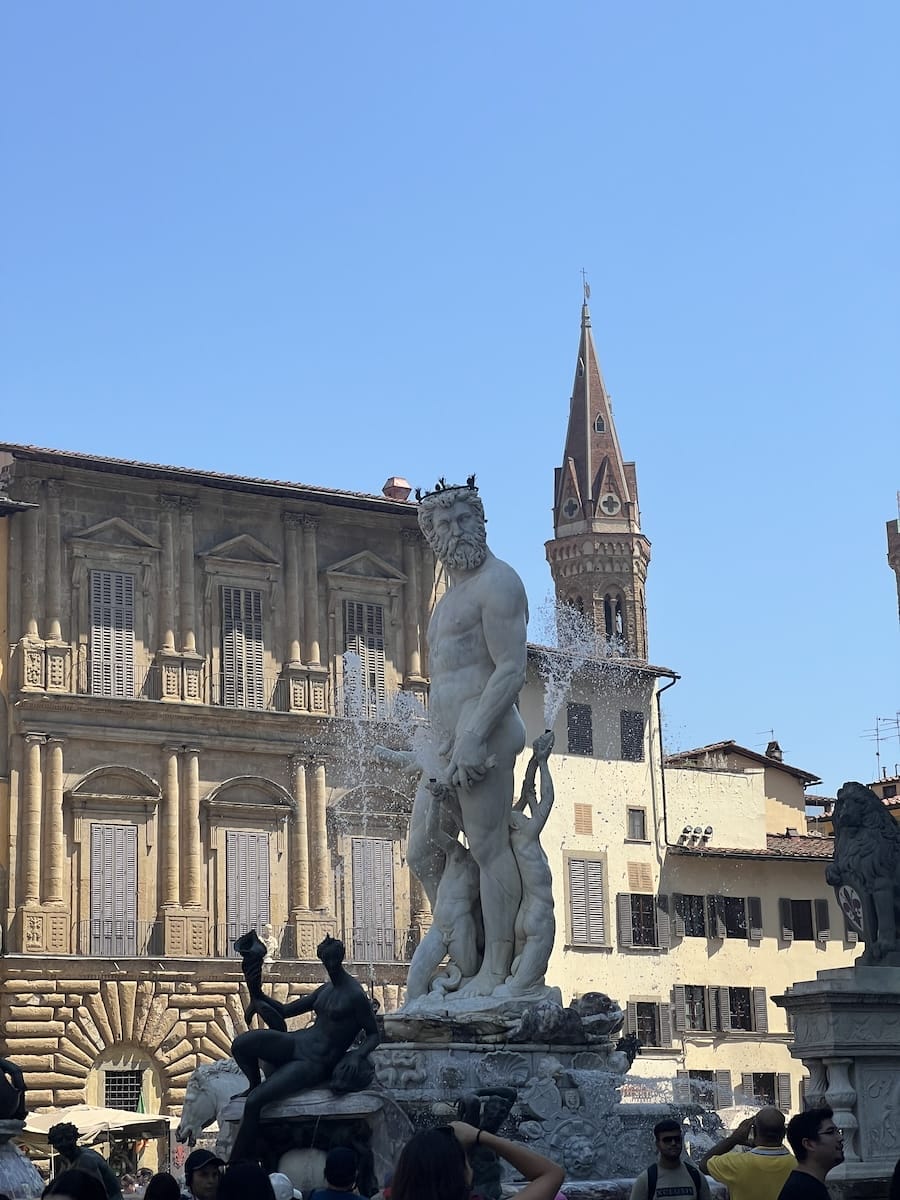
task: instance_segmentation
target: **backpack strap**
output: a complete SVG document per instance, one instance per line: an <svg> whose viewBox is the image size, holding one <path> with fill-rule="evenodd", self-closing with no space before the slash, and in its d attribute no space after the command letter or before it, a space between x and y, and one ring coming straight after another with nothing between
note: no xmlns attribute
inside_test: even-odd
<svg viewBox="0 0 900 1200"><path fill-rule="evenodd" d="M655 1161L647 1168L647 1200L653 1200L656 1189L658 1177L658 1165Z"/></svg>
<svg viewBox="0 0 900 1200"><path fill-rule="evenodd" d="M694 1165L687 1161L683 1162L694 1184L697 1200L699 1200L701 1189L701 1173Z"/></svg>

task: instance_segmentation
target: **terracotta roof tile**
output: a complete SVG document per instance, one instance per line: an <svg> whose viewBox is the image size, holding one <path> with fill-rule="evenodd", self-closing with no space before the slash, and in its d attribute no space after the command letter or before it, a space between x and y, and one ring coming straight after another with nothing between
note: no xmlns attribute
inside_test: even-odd
<svg viewBox="0 0 900 1200"><path fill-rule="evenodd" d="M770 834L766 836L767 848L748 848L670 846L669 850L681 854L697 857L767 859L817 860L828 861L833 858L834 839L830 837L819 837L807 835L774 835Z"/></svg>

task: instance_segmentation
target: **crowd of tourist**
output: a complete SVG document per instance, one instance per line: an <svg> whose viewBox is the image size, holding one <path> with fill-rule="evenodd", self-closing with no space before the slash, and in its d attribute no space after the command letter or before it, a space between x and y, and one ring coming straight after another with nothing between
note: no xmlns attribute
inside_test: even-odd
<svg viewBox="0 0 900 1200"><path fill-rule="evenodd" d="M777 1108L766 1106L710 1148L696 1166L685 1158L683 1125L673 1117L659 1121L653 1129L657 1157L634 1179L629 1200L711 1200L708 1176L727 1187L730 1200L830 1200L826 1180L829 1172L843 1161L843 1137L830 1108L822 1107L798 1113L788 1121ZM77 1144L78 1130L69 1123L52 1127L48 1138L64 1164L42 1195L51 1200L120 1200L143 1189L143 1200L304 1200L287 1174L266 1172L256 1161L226 1162L208 1149L196 1148L185 1161L183 1189L169 1172L117 1179L101 1155ZM400 1152L396 1165L375 1200L478 1200L470 1158L475 1149L490 1152L510 1165L524 1181L516 1200L563 1200L564 1168L524 1145L462 1121L414 1133ZM324 1186L310 1191L305 1200L347 1200L358 1195L359 1160L354 1149L339 1145L328 1152L324 1165ZM900 1200L900 1161L889 1188L889 1200Z"/></svg>

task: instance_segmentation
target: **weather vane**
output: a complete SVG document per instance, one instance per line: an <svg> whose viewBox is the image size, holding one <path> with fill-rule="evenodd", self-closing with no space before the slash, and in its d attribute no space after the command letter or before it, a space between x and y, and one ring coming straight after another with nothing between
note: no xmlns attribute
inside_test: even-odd
<svg viewBox="0 0 900 1200"><path fill-rule="evenodd" d="M584 299L586 303L590 298L590 286L587 281L586 276L586 272L583 267L581 270L583 285Z"/></svg>

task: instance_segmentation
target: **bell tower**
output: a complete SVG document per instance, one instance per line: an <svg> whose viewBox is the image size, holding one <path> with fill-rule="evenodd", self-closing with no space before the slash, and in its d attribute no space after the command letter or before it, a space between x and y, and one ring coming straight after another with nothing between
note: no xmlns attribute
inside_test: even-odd
<svg viewBox="0 0 900 1200"><path fill-rule="evenodd" d="M593 339L588 301L591 289L585 284L580 337L563 460L555 472L553 539L545 544L558 602L569 603L589 618L614 650L624 656L646 660L648 651L645 593L645 583L651 545L641 531L635 465L623 461L612 416L611 403L602 378Z"/></svg>

